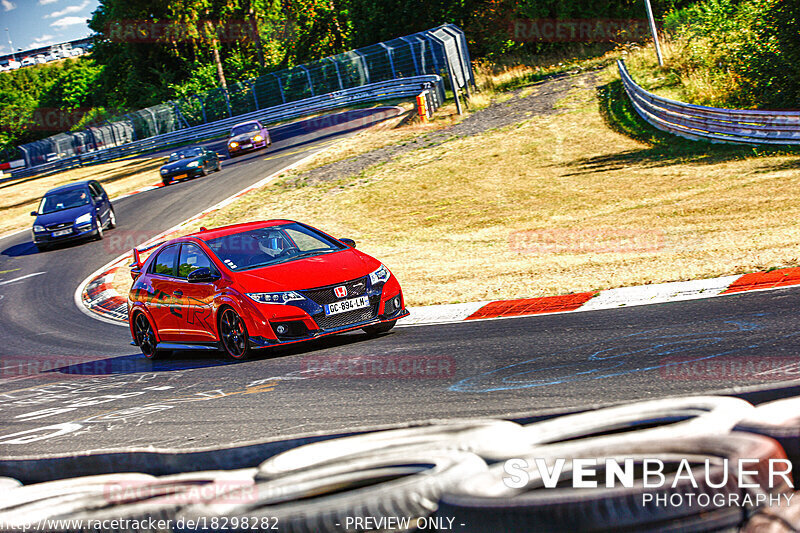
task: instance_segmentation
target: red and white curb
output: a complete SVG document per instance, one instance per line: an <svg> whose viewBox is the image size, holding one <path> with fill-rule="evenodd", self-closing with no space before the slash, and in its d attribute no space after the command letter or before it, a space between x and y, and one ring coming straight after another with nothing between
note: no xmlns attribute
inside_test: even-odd
<svg viewBox="0 0 800 533"><path fill-rule="evenodd" d="M707 279L646 285L545 297L428 306L410 309L411 315L397 324L406 326L518 317L535 315L599 310L714 297L750 291L775 289L789 286L800 285L800 266L769 271Z"/></svg>

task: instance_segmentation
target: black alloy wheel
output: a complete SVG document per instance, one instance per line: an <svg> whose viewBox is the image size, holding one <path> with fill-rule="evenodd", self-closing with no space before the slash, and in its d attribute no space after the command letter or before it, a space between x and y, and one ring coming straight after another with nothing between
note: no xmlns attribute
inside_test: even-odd
<svg viewBox="0 0 800 533"><path fill-rule="evenodd" d="M229 357L235 360L242 360L247 358L249 354L249 337L244 322L232 308L226 306L223 310L219 318L218 330L221 343L224 350Z"/></svg>
<svg viewBox="0 0 800 533"><path fill-rule="evenodd" d="M155 333L147 318L144 313L140 312L135 315L134 322L134 332L136 341L145 357L151 359L158 357L159 353L156 348L157 343Z"/></svg>

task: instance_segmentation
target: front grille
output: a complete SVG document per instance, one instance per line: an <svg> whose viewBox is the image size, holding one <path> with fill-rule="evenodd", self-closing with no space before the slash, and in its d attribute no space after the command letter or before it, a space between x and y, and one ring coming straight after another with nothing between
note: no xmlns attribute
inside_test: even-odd
<svg viewBox="0 0 800 533"><path fill-rule="evenodd" d="M47 225L46 228L49 231L54 231L67 228L72 227L73 223L71 222L65 222L67 223L62 223Z"/></svg>
<svg viewBox="0 0 800 533"><path fill-rule="evenodd" d="M298 291L306 297L321 305L329 304L344 299L361 296L366 294L367 278L363 277L358 279L338 284L313 289ZM335 295L334 288L344 285L347 289L347 295L341 299ZM345 315L349 313L342 313Z"/></svg>
<svg viewBox="0 0 800 533"><path fill-rule="evenodd" d="M324 330L328 330L370 320L376 317L380 300L379 296L370 297L370 305L369 307L328 316L322 313L312 316L320 329Z"/></svg>

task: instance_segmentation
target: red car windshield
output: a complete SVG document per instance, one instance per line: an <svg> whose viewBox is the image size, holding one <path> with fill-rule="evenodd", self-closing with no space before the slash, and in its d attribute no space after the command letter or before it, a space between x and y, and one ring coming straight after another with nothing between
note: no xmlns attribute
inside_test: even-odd
<svg viewBox="0 0 800 533"><path fill-rule="evenodd" d="M231 131L231 136L235 136L247 133L255 132L259 132L261 128L258 123L251 123L235 126Z"/></svg>
<svg viewBox="0 0 800 533"><path fill-rule="evenodd" d="M206 241L207 245L220 260L231 270L238 271L262 267L326 253L339 251L347 247L310 227L295 223L281 225L261 228L224 236Z"/></svg>

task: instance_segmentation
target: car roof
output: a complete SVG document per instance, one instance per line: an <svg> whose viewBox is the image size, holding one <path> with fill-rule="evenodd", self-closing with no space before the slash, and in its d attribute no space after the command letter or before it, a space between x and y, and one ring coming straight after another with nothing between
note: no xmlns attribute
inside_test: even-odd
<svg viewBox="0 0 800 533"><path fill-rule="evenodd" d="M84 189L87 188L91 180L87 181L84 181L72 183L53 188L47 191L45 195L56 192L64 192L72 190Z"/></svg>
<svg viewBox="0 0 800 533"><path fill-rule="evenodd" d="M206 242L221 237L246 231L285 224L293 223L296 221L285 219L273 219L275 220L257 221L231 225L206 230L194 233L186 236L195 238Z"/></svg>
<svg viewBox="0 0 800 533"><path fill-rule="evenodd" d="M257 124L262 127L263 127L259 120L249 120L251 121L247 121L239 123L238 123L232 126L231 129L235 128L239 126L251 124Z"/></svg>

